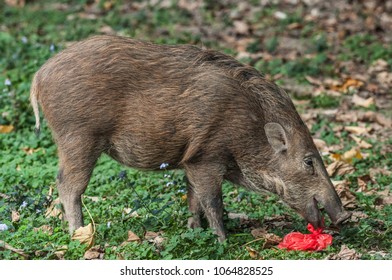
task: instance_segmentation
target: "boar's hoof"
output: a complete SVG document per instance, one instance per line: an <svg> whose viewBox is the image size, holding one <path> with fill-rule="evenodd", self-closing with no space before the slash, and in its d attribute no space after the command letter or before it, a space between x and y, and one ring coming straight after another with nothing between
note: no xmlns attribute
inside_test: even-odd
<svg viewBox="0 0 392 280"><path fill-rule="evenodd" d="M200 218L190 217L188 220L188 228L194 229L196 228L200 228L201 226Z"/></svg>

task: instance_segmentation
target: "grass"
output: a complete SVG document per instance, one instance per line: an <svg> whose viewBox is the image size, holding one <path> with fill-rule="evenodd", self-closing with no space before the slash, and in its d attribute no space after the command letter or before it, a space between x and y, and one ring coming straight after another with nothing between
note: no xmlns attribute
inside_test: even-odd
<svg viewBox="0 0 392 280"><path fill-rule="evenodd" d="M10 7L0 2L0 121L0 125L14 126L12 133L0 133L0 200L0 223L7 225L8 230L0 231L0 239L28 254L30 259L57 259L62 250L64 259L82 259L87 247L70 239L65 225L56 217L46 217L45 212L58 195L55 186L58 159L50 131L44 124L41 136L37 138L33 133L34 119L28 98L32 75L46 60L65 47L66 42L79 40L98 33L105 26L123 35L168 44L189 43L224 50L232 55L237 52L211 37L204 38L189 31L178 31L177 26L191 26L193 18L189 11L174 7L159 7L147 6L131 13L122 12L121 1L115 2L111 8L106 8L102 0L97 13L86 16L84 1L36 1L22 8ZM391 259L392 221L392 205L386 205L380 210L375 209L378 194L370 195L355 193L359 210L367 214L353 227L345 227L335 238L334 244L323 252L288 252L267 245L265 240L254 241L250 231L259 224L267 224L271 217L284 217L286 226L281 227L272 225L267 228L269 232L282 236L294 230L305 232L305 222L274 195L261 196L226 183L224 187L225 223L229 236L225 243L219 244L210 229L190 230L186 226L189 215L185 194L186 183L182 171L143 172L124 167L103 155L98 163L84 197L85 223L92 221L86 211L88 209L96 226L95 244L105 253L105 259L253 259L248 247L256 251L259 259L321 259L338 252L343 244L360 252L364 259ZM250 61L258 70L273 75L279 74L304 83L304 76L334 76L328 57L330 46L324 34L305 26L303 30L304 39L310 42L309 57L299 57L289 62L279 57L268 61ZM390 62L391 48L386 49L371 35L352 35L345 40L339 54L341 60L359 59L367 65L380 57ZM392 166L392 156L379 152L386 143L375 143L374 150L367 159L355 162L356 173L343 177L351 182L351 191L358 188L357 177L366 173L370 168L380 166ZM297 22L303 23L300 11L289 14L287 19L279 23L274 33L261 48L256 39L248 45L248 51L256 53L263 50L274 54L279 46L279 37L287 25ZM330 145L349 141L335 136L333 128L337 125L320 116L312 130L314 134L318 133ZM127 238L128 230L143 238L146 232L157 232L164 238L162 244L148 241L123 243ZM340 101L326 95L320 95L310 101L311 108L330 108L338 106ZM213 0L201 10L203 21L214 23L214 11L220 9ZM385 175L378 175L376 184L372 183L371 187L380 190L391 187L391 178ZM23 257L11 251L0 249L0 259L19 259ZM272 16L276 8L272 6L262 13L265 17L265 26L276 21ZM250 217L246 220L229 219L227 213L245 213ZM230 18L224 18L225 25L231 26ZM20 215L19 219L11 218L15 211ZM62 9L55 8L59 2L66 6ZM41 226L50 226L50 232L43 230Z"/></svg>

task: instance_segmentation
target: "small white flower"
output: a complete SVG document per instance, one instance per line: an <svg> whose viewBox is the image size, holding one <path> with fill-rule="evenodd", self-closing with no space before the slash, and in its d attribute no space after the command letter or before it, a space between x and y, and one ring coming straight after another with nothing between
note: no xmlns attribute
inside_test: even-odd
<svg viewBox="0 0 392 280"><path fill-rule="evenodd" d="M160 169L165 169L170 165L167 163L163 163L160 165Z"/></svg>
<svg viewBox="0 0 392 280"><path fill-rule="evenodd" d="M8 230L8 226L5 224L0 224L0 231L4 231Z"/></svg>
<svg viewBox="0 0 392 280"><path fill-rule="evenodd" d="M13 84L11 82L8 78L6 79L4 84L7 86L11 86Z"/></svg>
<svg viewBox="0 0 392 280"><path fill-rule="evenodd" d="M166 187L168 187L174 185L174 182L168 182L167 184L166 182Z"/></svg>
<svg viewBox="0 0 392 280"><path fill-rule="evenodd" d="M171 178L171 175L169 174L164 174L164 178Z"/></svg>
<svg viewBox="0 0 392 280"><path fill-rule="evenodd" d="M107 228L110 228L111 224L110 220L108 223L107 221Z"/></svg>
<svg viewBox="0 0 392 280"><path fill-rule="evenodd" d="M24 35L21 39L22 43L26 44L28 41L28 40Z"/></svg>
<svg viewBox="0 0 392 280"><path fill-rule="evenodd" d="M24 208L29 204L25 201L23 201L21 206L20 207L20 208Z"/></svg>

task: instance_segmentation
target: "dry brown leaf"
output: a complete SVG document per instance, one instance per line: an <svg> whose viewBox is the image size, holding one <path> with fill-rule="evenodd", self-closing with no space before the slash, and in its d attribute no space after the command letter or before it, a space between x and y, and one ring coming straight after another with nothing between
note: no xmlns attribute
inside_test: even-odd
<svg viewBox="0 0 392 280"><path fill-rule="evenodd" d="M342 156L342 160L346 162L351 164L354 158L357 159L363 159L363 157L360 151L357 147L354 147L348 151L345 152Z"/></svg>
<svg viewBox="0 0 392 280"><path fill-rule="evenodd" d="M389 66L387 61L386 61L382 59L377 59L379 60L374 61L370 67L369 66L368 72L370 73L381 72L387 70Z"/></svg>
<svg viewBox="0 0 392 280"><path fill-rule="evenodd" d="M348 209L352 209L356 208L356 199L353 193L350 191L348 183L346 180L342 180L344 181L332 181L332 182L334 185L336 191L341 200L344 207Z"/></svg>
<svg viewBox="0 0 392 280"><path fill-rule="evenodd" d="M347 78L343 84L336 85L332 85L331 88L332 90L340 92L346 93L350 90L354 89L358 89L364 85L365 84L361 81L356 79L351 78Z"/></svg>
<svg viewBox="0 0 392 280"><path fill-rule="evenodd" d="M87 226L78 228L73 234L72 236L72 240L78 240L80 243L85 244L90 248L93 244L94 242L94 232L95 234L93 227L91 223L90 222Z"/></svg>
<svg viewBox="0 0 392 280"><path fill-rule="evenodd" d="M351 214L352 214L350 220L352 222L359 222L360 219L363 219L368 218L368 215L363 212L359 211L352 211Z"/></svg>
<svg viewBox="0 0 392 280"><path fill-rule="evenodd" d="M341 248L340 252L336 254L332 254L327 257L327 259L334 260L354 260L359 259L361 258L361 254L357 253L354 249L349 249L346 245L342 245Z"/></svg>
<svg viewBox="0 0 392 280"><path fill-rule="evenodd" d="M249 25L244 21L240 20L236 20L233 22L234 28L236 33L240 34L245 35L249 33Z"/></svg>
<svg viewBox="0 0 392 280"><path fill-rule="evenodd" d="M372 194L376 191L374 190L369 190L367 186L368 183L370 182L374 183L370 176L371 175L365 175L357 177L357 181L359 188L358 187L357 192L360 192L370 194Z"/></svg>
<svg viewBox="0 0 392 280"><path fill-rule="evenodd" d="M144 236L145 239L151 242L158 236L159 236L159 234L155 232L149 231L147 231Z"/></svg>
<svg viewBox="0 0 392 280"><path fill-rule="evenodd" d="M323 81L319 79L306 75L305 78L310 84L312 84L320 86L323 84Z"/></svg>
<svg viewBox="0 0 392 280"><path fill-rule="evenodd" d="M14 130L14 126L10 125L0 125L0 133L3 133L4 134L12 132Z"/></svg>
<svg viewBox="0 0 392 280"><path fill-rule="evenodd" d="M33 229L34 232L42 231L43 232L49 234L47 235L52 235L53 233L53 228L51 226L47 225L43 225L43 226L36 228Z"/></svg>
<svg viewBox="0 0 392 280"><path fill-rule="evenodd" d="M389 189L385 189L385 190L377 192L377 194L380 196L376 199L375 204L381 206L387 205L391 205L392 203L392 195L390 195L390 193Z"/></svg>
<svg viewBox="0 0 392 280"><path fill-rule="evenodd" d="M346 126L343 128L347 131L356 135L363 135L368 134L371 130L371 128L355 126Z"/></svg>
<svg viewBox="0 0 392 280"><path fill-rule="evenodd" d="M330 177L341 176L347 174L352 174L355 170L355 168L351 165L345 162L341 161L336 161L327 166L327 170L328 174Z"/></svg>
<svg viewBox="0 0 392 280"><path fill-rule="evenodd" d="M283 240L282 238L272 233L268 233L265 228L256 228L251 231L252 236L256 239L261 239L265 240L265 242L263 246L263 248L269 248L278 244Z"/></svg>
<svg viewBox="0 0 392 280"><path fill-rule="evenodd" d="M350 137L357 143L359 148L368 149L372 148L372 144L371 144L360 138L354 135L350 134Z"/></svg>
<svg viewBox="0 0 392 280"><path fill-rule="evenodd" d="M107 35L115 35L116 33L116 31L111 27L107 25L104 26L99 29L99 32L104 34Z"/></svg>
<svg viewBox="0 0 392 280"><path fill-rule="evenodd" d="M60 260L64 259L64 256L67 250L68 250L68 246L66 245L64 245L58 248L57 249L54 254L56 255L56 257Z"/></svg>
<svg viewBox="0 0 392 280"><path fill-rule="evenodd" d="M8 6L17 7L24 7L25 5L25 0L5 0L5 2Z"/></svg>
<svg viewBox="0 0 392 280"><path fill-rule="evenodd" d="M61 203L59 198L53 200L49 207L48 208L45 214L46 217L57 217L61 219L62 218L62 214L61 207L62 209Z"/></svg>
<svg viewBox="0 0 392 280"><path fill-rule="evenodd" d="M99 245L98 245L96 246L95 246L86 251L84 255L84 259L89 260L93 260L100 259L100 260L104 258L104 250L101 249Z"/></svg>
<svg viewBox="0 0 392 280"><path fill-rule="evenodd" d="M281 228L279 229L287 228L291 228L292 226L291 218L290 215L286 214L282 214L284 215L275 215L264 217L263 224L265 226L268 228Z"/></svg>
<svg viewBox="0 0 392 280"><path fill-rule="evenodd" d="M248 251L250 257L253 259L259 258L259 253L254 249L248 246L246 246L246 250Z"/></svg>
<svg viewBox="0 0 392 280"><path fill-rule="evenodd" d="M229 212L228 214L228 218L231 219L237 219L244 220L248 220L249 218L246 214L242 213L233 213Z"/></svg>
<svg viewBox="0 0 392 280"><path fill-rule="evenodd" d="M361 97L356 94L354 94L352 98L352 103L357 106L361 107L365 107L366 108L370 107L370 106L375 104L375 101L373 97L370 97L366 99Z"/></svg>
<svg viewBox="0 0 392 280"><path fill-rule="evenodd" d="M28 155L30 155L41 150L41 148L33 149L34 148L25 147L21 149Z"/></svg>
<svg viewBox="0 0 392 280"><path fill-rule="evenodd" d="M128 235L127 242L139 242L141 241L140 237L137 236L134 232L130 231L128 231Z"/></svg>
<svg viewBox="0 0 392 280"><path fill-rule="evenodd" d="M387 176L392 176L392 171L389 170L384 167L385 168L376 167L378 168L370 168L369 170L369 174L373 180L375 180L377 175L379 174Z"/></svg>
<svg viewBox="0 0 392 280"><path fill-rule="evenodd" d="M12 210L11 216L12 222L18 222L20 220L20 216L19 212L18 212L14 210Z"/></svg>
<svg viewBox="0 0 392 280"><path fill-rule="evenodd" d="M329 152L329 149L325 141L321 139L313 139L313 141L317 148L320 152Z"/></svg>
<svg viewBox="0 0 392 280"><path fill-rule="evenodd" d="M17 249L13 247L7 243L2 240L0 240L0 249L3 250L1 249L9 250L19 255L20 255L26 259L30 258L28 257L30 256L21 249Z"/></svg>
<svg viewBox="0 0 392 280"><path fill-rule="evenodd" d="M392 73L384 71L377 74L376 78L378 82L386 87L388 87L392 86Z"/></svg>

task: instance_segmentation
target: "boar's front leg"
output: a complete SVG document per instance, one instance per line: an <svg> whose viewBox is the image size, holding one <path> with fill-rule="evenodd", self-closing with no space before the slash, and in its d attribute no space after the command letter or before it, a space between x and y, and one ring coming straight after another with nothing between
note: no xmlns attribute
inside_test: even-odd
<svg viewBox="0 0 392 280"><path fill-rule="evenodd" d="M223 176L220 171L222 170L221 166L217 164L216 165L209 163L202 163L200 162L195 164L186 164L185 169L187 177L189 181L189 185L188 202L193 216L188 223L191 227L196 227L200 226L200 209L204 212L210 226L218 236L218 241L223 242L226 237L223 224L223 212L222 189Z"/></svg>
<svg viewBox="0 0 392 280"><path fill-rule="evenodd" d="M59 171L57 177L57 185L60 201L63 207L65 220L68 221L70 235L75 230L83 226L83 218L82 211L81 196L84 192L90 179L95 163L101 152L98 145L95 144L91 139L81 136L71 137L69 136L62 138L63 141L58 141L59 167Z"/></svg>
<svg viewBox="0 0 392 280"><path fill-rule="evenodd" d="M202 211L199 199L196 195L194 188L189 181L190 180L187 180L188 192L187 190L188 206L190 211L192 214L192 218L191 216L188 220L188 227L193 229L196 228L201 227L201 217Z"/></svg>

